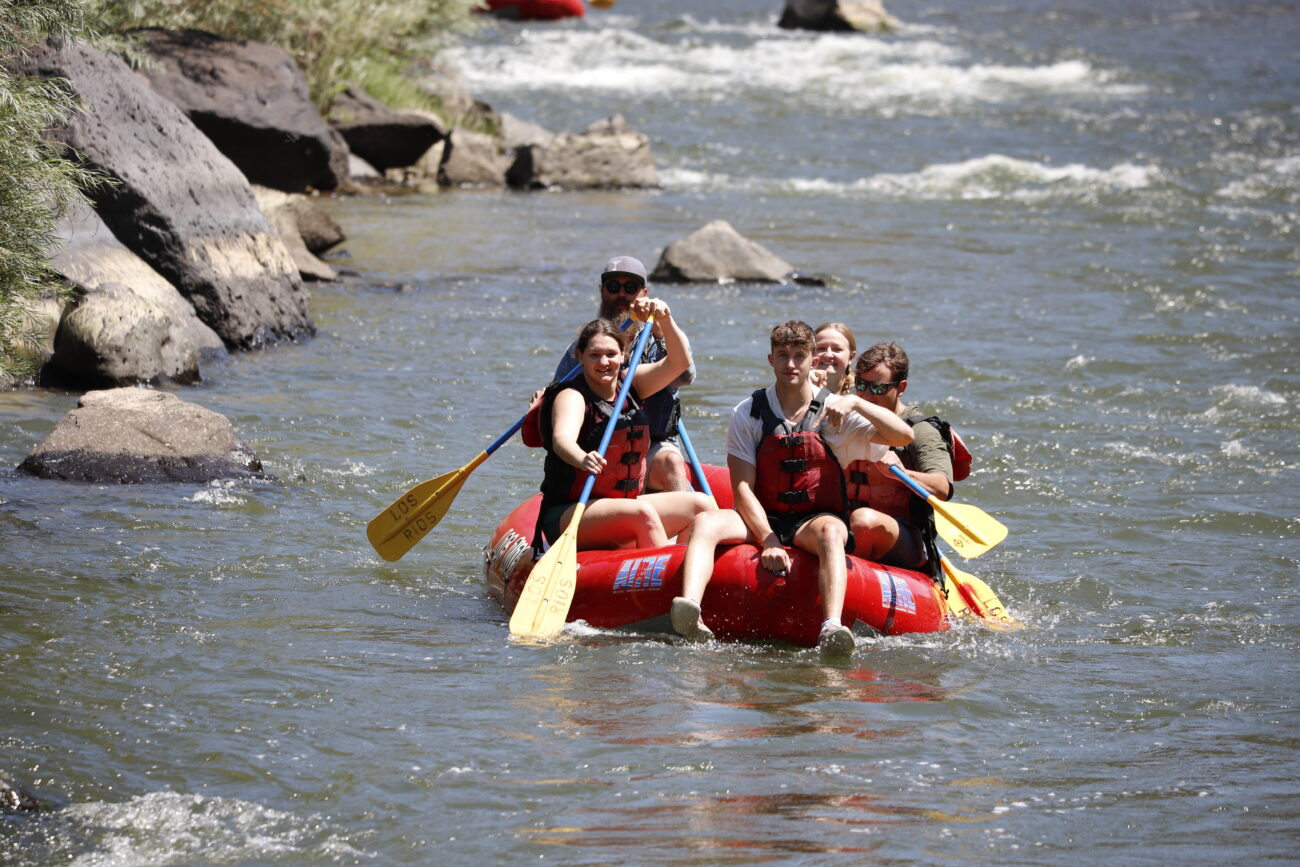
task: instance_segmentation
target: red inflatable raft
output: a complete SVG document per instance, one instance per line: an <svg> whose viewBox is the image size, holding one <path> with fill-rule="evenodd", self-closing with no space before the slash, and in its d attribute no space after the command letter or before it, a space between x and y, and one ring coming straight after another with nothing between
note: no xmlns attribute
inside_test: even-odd
<svg viewBox="0 0 1300 867"><path fill-rule="evenodd" d="M806 646L815 646L822 618L815 557L798 550L791 550L793 565L789 576L776 576L759 565L759 549L751 544L719 549L712 578L703 600L704 620L721 640L776 640ZM667 615L673 598L680 593L685 546L672 545L654 549L589 550L578 553L577 585L568 621L584 621L593 627L671 633ZM848 626L860 621L882 635L941 631L949 627L949 612L941 593L927 574L883 565L849 556L843 622ZM484 551L484 571L489 593L510 614L533 566L531 547L540 499L540 493L520 504L500 523ZM707 466L705 472L721 508L731 507L730 486L725 468Z"/></svg>
<svg viewBox="0 0 1300 867"><path fill-rule="evenodd" d="M500 17L516 20L556 20L569 17L582 17L585 13L585 5L583 0L487 0L486 5L491 13Z"/></svg>

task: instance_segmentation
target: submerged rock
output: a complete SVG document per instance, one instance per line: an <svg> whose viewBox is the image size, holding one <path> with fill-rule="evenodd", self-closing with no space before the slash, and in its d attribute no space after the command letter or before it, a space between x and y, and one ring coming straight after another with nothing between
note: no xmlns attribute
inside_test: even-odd
<svg viewBox="0 0 1300 867"><path fill-rule="evenodd" d="M21 71L40 78L65 78L85 107L52 135L84 155L89 166L117 182L95 193L96 210L118 239L172 283L193 306L200 318L230 346L246 348L311 334L310 297L289 254L257 206L246 178L177 107L155 92L121 60L82 43L46 41L17 64Z"/></svg>
<svg viewBox="0 0 1300 867"><path fill-rule="evenodd" d="M49 806L23 788L6 773L0 771L0 812L6 813L23 812L32 812L45 809Z"/></svg>
<svg viewBox="0 0 1300 867"><path fill-rule="evenodd" d="M150 28L132 32L142 40L154 62L140 69L156 91L178 106L253 183L290 192L301 192L310 187L330 191L346 180L348 148L341 135L327 124L311 99L306 79L291 55L275 45L253 41L229 39L199 30L176 31Z"/></svg>
<svg viewBox="0 0 1300 867"><path fill-rule="evenodd" d="M18 469L44 479L126 484L172 482L201 483L219 479L261 476L262 465L254 453L239 439L229 421L221 415L167 393L135 388L89 391L20 465Z"/></svg>
<svg viewBox="0 0 1300 867"><path fill-rule="evenodd" d="M794 267L760 245L743 237L727 221L715 220L665 248L649 280L655 282L788 282Z"/></svg>

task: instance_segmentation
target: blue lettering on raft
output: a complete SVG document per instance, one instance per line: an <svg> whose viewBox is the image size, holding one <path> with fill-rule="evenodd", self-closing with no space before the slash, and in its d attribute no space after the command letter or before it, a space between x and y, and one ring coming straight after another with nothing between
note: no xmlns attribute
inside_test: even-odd
<svg viewBox="0 0 1300 867"><path fill-rule="evenodd" d="M915 601L910 588L905 580L901 579L897 580L886 570L877 570L878 581L881 591L882 604L886 608L894 607L898 610L913 614L916 612ZM883 576L883 581L879 579Z"/></svg>
<svg viewBox="0 0 1300 867"><path fill-rule="evenodd" d="M656 589L662 586L664 573L671 555L666 554L647 557L635 558L623 561L616 576L612 589L614 592L646 589Z"/></svg>

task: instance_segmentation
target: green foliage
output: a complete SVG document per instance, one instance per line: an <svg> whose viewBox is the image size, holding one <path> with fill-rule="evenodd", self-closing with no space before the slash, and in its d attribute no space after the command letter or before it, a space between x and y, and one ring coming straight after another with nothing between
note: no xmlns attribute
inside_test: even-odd
<svg viewBox="0 0 1300 867"><path fill-rule="evenodd" d="M313 98L323 109L337 92L355 83L406 103L395 107L431 107L418 89L400 83L413 60L436 52L445 42L471 28L471 12L479 0L218 0L85 0L89 15L102 32L120 32L140 27L197 28L224 36L274 43L289 52L304 69Z"/></svg>
<svg viewBox="0 0 1300 867"><path fill-rule="evenodd" d="M44 131L61 123L76 106L72 97L55 82L42 82L12 73L0 62L0 382L31 375L37 365L36 325L25 313L26 306L57 290L57 276L49 268L47 254L55 236L55 213L84 198L80 189L95 181L89 173L61 156L59 148L43 139ZM83 27L80 6L73 0L0 0L0 60L18 56L47 35L68 35Z"/></svg>

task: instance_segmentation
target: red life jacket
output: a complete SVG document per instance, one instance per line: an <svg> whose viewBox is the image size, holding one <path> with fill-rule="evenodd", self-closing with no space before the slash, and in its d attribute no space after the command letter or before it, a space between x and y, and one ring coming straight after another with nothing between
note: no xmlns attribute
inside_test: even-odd
<svg viewBox="0 0 1300 867"><path fill-rule="evenodd" d="M762 422L762 437L756 454L755 495L766 512L771 515L829 512L841 513L845 510L844 479L839 462L814 426L830 392L823 387L813 399L800 422L795 426L777 416L771 408L764 388L753 393L751 401L751 416Z"/></svg>
<svg viewBox="0 0 1300 867"><path fill-rule="evenodd" d="M553 450L553 408L555 397L564 389L574 388L584 397L585 413L577 440L579 448L590 452L598 447L613 408L611 403L593 394L582 375L572 380L549 388L541 401L540 432L546 452L542 489L544 504L576 501L580 498L587 474L558 457ZM605 454L606 466L596 479L589 499L614 498L636 498L643 489L646 473L646 453L650 445L649 430L640 403L629 393Z"/></svg>
<svg viewBox="0 0 1300 867"><path fill-rule="evenodd" d="M854 508L864 505L895 518L907 518L915 521L924 519L930 509L892 474L883 462L861 461L851 462L845 471L847 499ZM946 422L936 416L917 418L903 418L912 427L927 421L938 430L949 452L953 468L952 481L961 481L968 477L971 463L971 455L955 430ZM895 450L905 469L918 470L915 449L910 446Z"/></svg>

